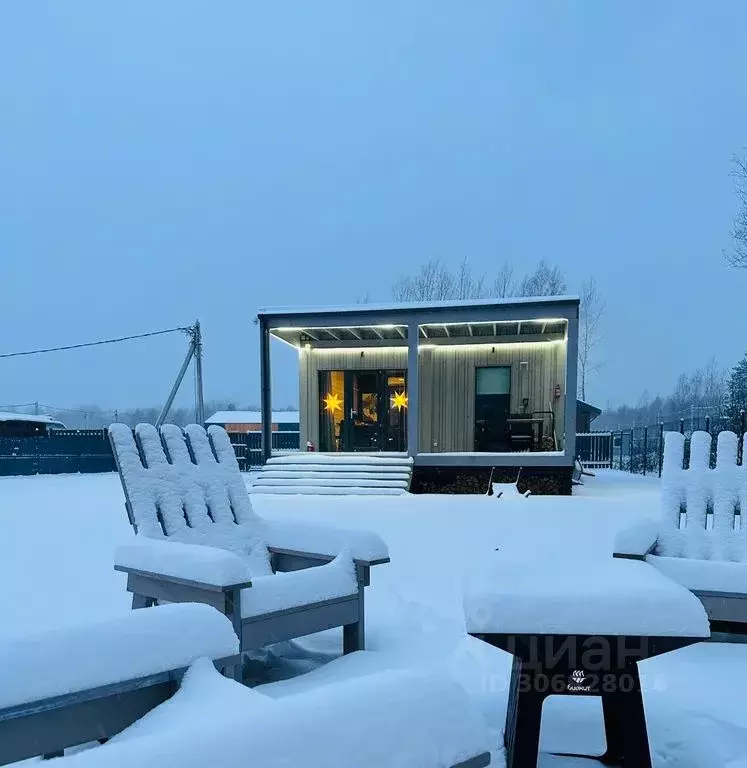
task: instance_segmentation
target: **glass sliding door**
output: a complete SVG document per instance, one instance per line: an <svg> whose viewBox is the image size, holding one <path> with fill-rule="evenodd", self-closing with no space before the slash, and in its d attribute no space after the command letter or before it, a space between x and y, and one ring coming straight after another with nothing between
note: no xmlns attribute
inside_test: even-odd
<svg viewBox="0 0 747 768"><path fill-rule="evenodd" d="M319 450L323 452L335 452L343 450L342 445L344 426L345 402L345 384L343 371L319 371L319 393L320 397L319 410Z"/></svg>
<svg viewBox="0 0 747 768"><path fill-rule="evenodd" d="M402 451L406 450L407 400L405 370L338 370L319 372L319 397L320 451L328 452L347 451Z"/></svg>

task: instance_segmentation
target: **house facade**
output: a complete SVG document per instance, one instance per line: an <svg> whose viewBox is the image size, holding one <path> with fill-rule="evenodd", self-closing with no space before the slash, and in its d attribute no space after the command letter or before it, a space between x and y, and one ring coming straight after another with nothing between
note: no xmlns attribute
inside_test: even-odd
<svg viewBox="0 0 747 768"><path fill-rule="evenodd" d="M446 486L478 487L482 482L469 483L469 477L483 477L486 470L502 476L521 471L530 476L555 476L565 489L575 453L576 415L575 400L579 300L572 297L353 306L312 309L292 308L265 309L258 313L261 339L262 412L271 414L271 339L276 339L298 349L300 386L299 423L301 445L326 453L375 452L410 455L415 462L414 487L422 480L427 491ZM268 447L272 424L269 419L262 425Z"/></svg>

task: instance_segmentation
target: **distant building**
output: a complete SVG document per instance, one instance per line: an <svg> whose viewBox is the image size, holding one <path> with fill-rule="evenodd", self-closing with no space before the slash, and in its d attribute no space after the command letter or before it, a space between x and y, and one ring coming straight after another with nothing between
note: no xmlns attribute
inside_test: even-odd
<svg viewBox="0 0 747 768"><path fill-rule="evenodd" d="M602 411L598 408L579 399L578 398L576 407L577 417L576 415L577 433L587 433L591 431L591 422L598 417Z"/></svg>
<svg viewBox="0 0 747 768"><path fill-rule="evenodd" d="M261 432L262 419L260 411L236 411L218 411L207 420L206 424L216 424L224 427L228 433ZM272 413L272 431L293 431L298 432L300 420L298 411L278 411Z"/></svg>
<svg viewBox="0 0 747 768"><path fill-rule="evenodd" d="M61 422L48 415L7 412L0 412L0 437L33 437L46 435L49 430L60 429L65 429L65 425Z"/></svg>

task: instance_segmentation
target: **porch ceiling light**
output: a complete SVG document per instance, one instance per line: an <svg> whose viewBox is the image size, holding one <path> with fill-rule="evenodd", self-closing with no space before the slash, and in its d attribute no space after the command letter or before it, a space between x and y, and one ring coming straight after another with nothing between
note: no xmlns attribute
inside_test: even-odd
<svg viewBox="0 0 747 768"><path fill-rule="evenodd" d="M548 323L546 324L567 322L567 318L539 318L541 319L519 320L469 321L430 323L422 323L421 326L428 327L441 327L445 325L449 326L486 325L500 325L507 324L514 325L520 322L525 323L535 323L539 324Z"/></svg>

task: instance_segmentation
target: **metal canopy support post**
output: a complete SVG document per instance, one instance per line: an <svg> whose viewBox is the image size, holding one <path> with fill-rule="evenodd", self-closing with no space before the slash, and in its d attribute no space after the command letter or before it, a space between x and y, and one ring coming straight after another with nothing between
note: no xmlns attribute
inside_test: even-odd
<svg viewBox="0 0 747 768"><path fill-rule="evenodd" d="M566 363L565 404L564 428L565 434L564 455L572 459L575 455L576 429L576 410L578 355L578 318L569 318L567 326Z"/></svg>
<svg viewBox="0 0 747 768"><path fill-rule="evenodd" d="M271 393L270 350L270 336L266 321L261 315L259 319L260 329L260 366L261 388L262 450L262 460L265 464L271 455L272 447L272 416Z"/></svg>
<svg viewBox="0 0 747 768"><path fill-rule="evenodd" d="M410 322L408 326L408 355L407 384L408 398L407 431L407 449L410 456L414 457L418 454L419 444L419 326L417 322Z"/></svg>

